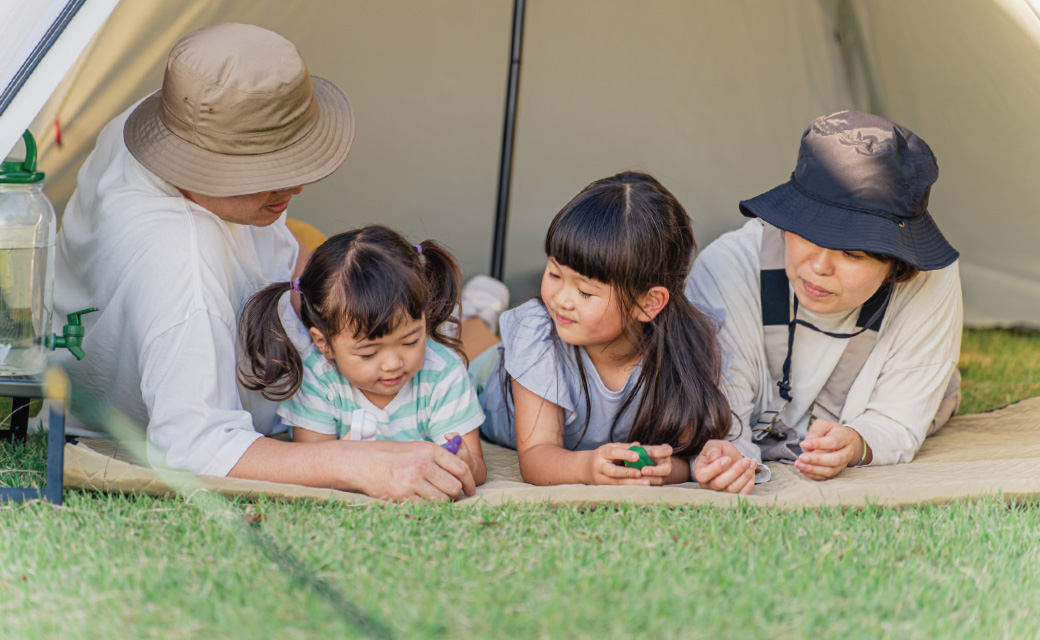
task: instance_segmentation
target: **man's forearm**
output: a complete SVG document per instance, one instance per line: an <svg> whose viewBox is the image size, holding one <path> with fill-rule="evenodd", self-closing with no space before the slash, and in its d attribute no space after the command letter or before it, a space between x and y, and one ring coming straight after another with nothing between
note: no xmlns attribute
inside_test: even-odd
<svg viewBox="0 0 1040 640"><path fill-rule="evenodd" d="M474 478L467 464L441 447L429 442L357 442L346 440L336 440L321 442L289 442L260 438L253 443L229 473L230 477L288 483L358 492L388 500L424 499L437 501L455 499L462 494L471 495L476 492Z"/></svg>
<svg viewBox="0 0 1040 640"><path fill-rule="evenodd" d="M351 491L363 491L366 470L362 457L350 447L342 447L338 441L293 443L266 438L259 438L249 447L229 473L229 477L287 483Z"/></svg>

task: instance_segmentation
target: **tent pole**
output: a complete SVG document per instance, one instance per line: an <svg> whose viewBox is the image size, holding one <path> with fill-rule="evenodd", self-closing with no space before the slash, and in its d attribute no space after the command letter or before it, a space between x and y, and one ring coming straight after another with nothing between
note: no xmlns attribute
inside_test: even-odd
<svg viewBox="0 0 1040 640"><path fill-rule="evenodd" d="M513 24L510 61L500 162L497 201L490 272L492 277L501 280L503 276L504 254L507 223L516 118L525 8L525 0L514 0Z"/></svg>
<svg viewBox="0 0 1040 640"><path fill-rule="evenodd" d="M66 28L87 0L74 0L67 3L58 16L39 40L36 46L0 96L0 114L4 113L19 91Z"/></svg>

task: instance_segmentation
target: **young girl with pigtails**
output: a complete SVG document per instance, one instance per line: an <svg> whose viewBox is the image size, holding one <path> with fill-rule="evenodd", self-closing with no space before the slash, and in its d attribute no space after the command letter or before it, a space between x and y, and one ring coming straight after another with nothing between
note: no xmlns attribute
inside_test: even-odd
<svg viewBox="0 0 1040 640"><path fill-rule="evenodd" d="M239 379L245 387L282 402L277 412L297 442L341 439L360 441L426 441L451 448L466 462L476 484L484 483L486 472L477 428L485 419L465 368L459 340L436 330L443 324L456 321L451 316L459 302L461 277L456 260L439 243L429 240L415 246L389 228L375 225L335 235L316 249L298 280L273 284L254 295L239 317L239 332L250 367L239 369ZM299 294L301 318L313 343L299 354L279 320L278 301L290 288Z"/></svg>
<svg viewBox="0 0 1040 640"><path fill-rule="evenodd" d="M732 415L719 387L722 363L714 322L695 308L683 294L695 247L690 219L675 197L654 178L644 173L626 172L591 183L563 208L552 221L545 240L547 259L539 297L501 315L501 344L482 351L489 335L475 319L463 323L462 332L487 417L481 432L493 442L516 448L524 480L536 484L574 483L655 485L690 481L693 461L709 441L726 438ZM728 459L702 465L717 478L717 467L726 464L727 491L749 493L754 485L754 461L731 465ZM647 454L640 463L639 445Z"/></svg>

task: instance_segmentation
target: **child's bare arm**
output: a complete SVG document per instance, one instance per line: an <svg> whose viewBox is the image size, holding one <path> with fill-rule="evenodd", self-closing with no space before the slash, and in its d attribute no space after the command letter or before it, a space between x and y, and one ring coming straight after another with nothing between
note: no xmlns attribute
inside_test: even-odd
<svg viewBox="0 0 1040 640"><path fill-rule="evenodd" d="M515 411L514 415L517 445L521 474L526 482L539 485L572 484L650 484L650 479L642 478L638 470L619 464L634 454L626 450L628 445L611 443L594 450L582 451L569 451L564 446L563 425L563 410L558 406L536 395L514 380L512 384Z"/></svg>

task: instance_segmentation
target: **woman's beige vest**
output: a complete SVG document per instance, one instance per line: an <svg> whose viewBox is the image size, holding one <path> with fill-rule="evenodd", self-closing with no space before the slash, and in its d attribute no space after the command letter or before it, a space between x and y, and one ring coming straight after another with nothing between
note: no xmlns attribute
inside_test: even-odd
<svg viewBox="0 0 1040 640"><path fill-rule="evenodd" d="M763 333L769 377L773 383L769 388L770 399L767 408L752 427L752 438L761 448L763 459L793 462L801 453L799 437L794 428L784 423L780 416L787 403L780 395L778 386L783 377L783 366L788 350L789 333L792 320L789 282L784 268L785 246L781 231L772 225L764 224L760 253L760 275ZM872 318L887 301L883 287L862 306L856 325L858 329L868 327L862 333L846 339L848 343L841 357L810 409L811 421L821 417L838 422L848 393L876 343L886 310ZM938 430L955 413L960 400L960 377L956 369L928 435Z"/></svg>

